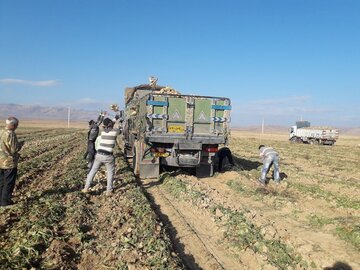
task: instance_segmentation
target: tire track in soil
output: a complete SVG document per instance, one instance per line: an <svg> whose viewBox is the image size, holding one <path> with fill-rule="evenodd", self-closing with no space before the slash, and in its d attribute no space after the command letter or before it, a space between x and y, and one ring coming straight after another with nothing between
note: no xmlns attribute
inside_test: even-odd
<svg viewBox="0 0 360 270"><path fill-rule="evenodd" d="M226 251L226 248L221 245L223 238L223 232L216 225L210 217L200 212L194 207L178 200L173 200L161 186L161 183L156 183L154 179L147 179L139 181L143 188L145 193L152 204L153 208L162 221L167 225L169 234L174 246L177 250L185 265L190 269L208 269L212 270L225 269L246 269L246 267L237 259Z"/></svg>

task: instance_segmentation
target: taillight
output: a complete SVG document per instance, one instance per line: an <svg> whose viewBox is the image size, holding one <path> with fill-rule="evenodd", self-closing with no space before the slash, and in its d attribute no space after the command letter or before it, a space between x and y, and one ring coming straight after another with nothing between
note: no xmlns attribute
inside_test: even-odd
<svg viewBox="0 0 360 270"><path fill-rule="evenodd" d="M205 146L204 151L210 153L214 153L218 151L218 147L206 147Z"/></svg>
<svg viewBox="0 0 360 270"><path fill-rule="evenodd" d="M153 147L152 149L151 147L151 152L154 153L165 153L166 151L167 150L163 147Z"/></svg>

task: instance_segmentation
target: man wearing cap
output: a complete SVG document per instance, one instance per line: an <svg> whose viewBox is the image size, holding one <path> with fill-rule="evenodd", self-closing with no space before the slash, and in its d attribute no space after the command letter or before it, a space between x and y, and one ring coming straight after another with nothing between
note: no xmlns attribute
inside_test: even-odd
<svg viewBox="0 0 360 270"><path fill-rule="evenodd" d="M267 184L266 179L266 175L270 169L273 164L274 166L274 180L276 183L280 183L279 164L279 155L277 151L271 147L268 147L264 145L259 145L260 158L263 163L263 166L261 174L259 181L262 185L266 185Z"/></svg>
<svg viewBox="0 0 360 270"><path fill-rule="evenodd" d="M0 132L0 207L8 206L13 204L12 199L11 201L13 191L15 186L15 182L17 177L17 168L19 157L18 153L21 149L23 145L23 142L18 142L17 137L15 133L16 128L18 127L19 121L16 117L9 117L6 121L6 125L4 130Z"/></svg>
<svg viewBox="0 0 360 270"><path fill-rule="evenodd" d="M111 195L113 188L113 179L115 171L115 159L113 155L113 150L116 144L116 138L120 133L120 129L115 129L114 126L115 122L108 118L103 119L103 125L104 129L97 140L97 150L92 168L87 176L85 187L82 191L84 193L88 192L93 179L95 175L102 165L105 165L107 173L107 185L106 194ZM118 114L115 118L115 121L119 119Z"/></svg>

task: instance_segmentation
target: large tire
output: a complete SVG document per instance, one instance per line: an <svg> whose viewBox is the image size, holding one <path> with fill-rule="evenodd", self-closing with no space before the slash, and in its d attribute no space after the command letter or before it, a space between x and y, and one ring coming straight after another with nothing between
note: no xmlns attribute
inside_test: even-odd
<svg viewBox="0 0 360 270"><path fill-rule="evenodd" d="M224 168L226 165L230 165L234 166L234 164L231 151L230 150L228 147L224 147L220 149L219 150L217 153L216 152L214 166L216 171L221 172Z"/></svg>

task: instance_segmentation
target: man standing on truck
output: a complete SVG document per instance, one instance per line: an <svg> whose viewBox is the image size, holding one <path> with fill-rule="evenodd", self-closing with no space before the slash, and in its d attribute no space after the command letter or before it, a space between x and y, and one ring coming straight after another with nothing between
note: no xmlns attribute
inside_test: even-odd
<svg viewBox="0 0 360 270"><path fill-rule="evenodd" d="M9 206L13 204L13 201L11 200L13 191L15 186L15 182L17 177L17 166L19 158L19 154L18 153L21 149L24 143L25 142L18 142L15 132L18 126L19 122L17 118L13 117L9 117L6 121L6 125L5 130L0 132L0 207Z"/></svg>
<svg viewBox="0 0 360 270"><path fill-rule="evenodd" d="M260 158L263 163L263 166L261 174L259 181L262 185L266 185L267 184L266 179L266 175L270 169L273 164L274 166L274 180L276 183L280 183L279 162L279 156L278 152L271 147L268 147L264 145L259 145Z"/></svg>
<svg viewBox="0 0 360 270"><path fill-rule="evenodd" d="M98 138L99 131L99 127L103 120L106 113L101 111L101 112L98 117L96 123L94 120L90 120L89 123L89 129L87 139L88 137L87 146L87 150L84 156L88 163L88 167L89 173L93 164L96 152L95 149L95 143L97 136Z"/></svg>
<svg viewBox="0 0 360 270"><path fill-rule="evenodd" d="M119 128L115 130L114 126L115 122L108 118L104 118L103 123L104 129L97 140L96 145L98 145L96 150L97 150L92 168L87 176L85 187L82 191L84 193L88 193L91 184L93 179L98 171L102 165L105 165L107 173L107 184L106 195L111 195L113 188L113 179L115 171L115 158L113 154L113 150L116 144L116 137L120 134L121 130ZM119 115L115 115L115 121L119 119Z"/></svg>

